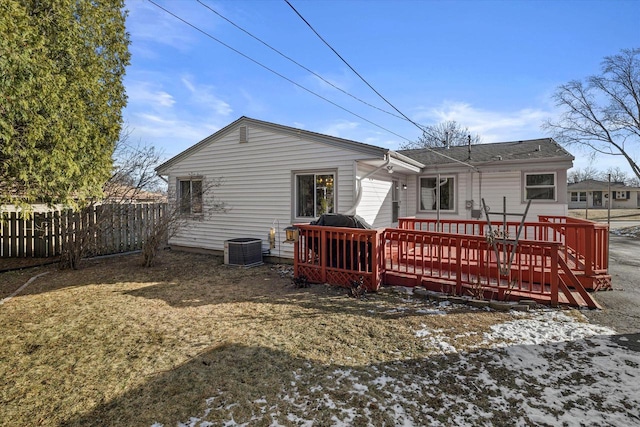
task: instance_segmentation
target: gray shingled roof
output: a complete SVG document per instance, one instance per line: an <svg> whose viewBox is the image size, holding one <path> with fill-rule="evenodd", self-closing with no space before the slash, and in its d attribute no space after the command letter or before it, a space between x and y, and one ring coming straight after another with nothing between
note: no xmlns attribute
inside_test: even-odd
<svg viewBox="0 0 640 427"><path fill-rule="evenodd" d="M575 183L568 183L568 187L569 191L586 190L608 190L610 184L606 181L602 181L590 179L582 181ZM624 185L624 183L616 182L611 182L610 187L613 190L637 190L639 187L633 187Z"/></svg>
<svg viewBox="0 0 640 427"><path fill-rule="evenodd" d="M450 163L455 162L437 153L441 153L454 159L472 164L477 164L495 161L538 159L565 158L573 161L574 157L551 138L538 139L521 141L481 144L477 144L469 146L455 146L448 148L399 150L398 152L408 157L427 165Z"/></svg>

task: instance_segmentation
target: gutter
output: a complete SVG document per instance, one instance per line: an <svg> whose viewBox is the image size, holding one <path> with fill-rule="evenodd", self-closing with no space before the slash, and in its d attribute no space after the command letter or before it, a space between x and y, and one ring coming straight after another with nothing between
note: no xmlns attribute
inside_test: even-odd
<svg viewBox="0 0 640 427"><path fill-rule="evenodd" d="M362 196L362 181L382 169L389 165L391 157L388 151L384 156L385 162L380 166L362 177L358 178L356 176L356 199L352 207L348 211L344 212L344 215L355 215L356 210L361 200Z"/></svg>

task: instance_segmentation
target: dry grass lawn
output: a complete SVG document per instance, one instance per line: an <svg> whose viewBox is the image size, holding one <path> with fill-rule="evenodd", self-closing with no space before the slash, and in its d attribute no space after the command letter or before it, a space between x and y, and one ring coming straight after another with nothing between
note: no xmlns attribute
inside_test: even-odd
<svg viewBox="0 0 640 427"><path fill-rule="evenodd" d="M444 331L456 340L456 347L482 347L482 334L490 325L510 319L509 314L461 309L445 316L424 315L425 304L388 288L361 301L347 297L345 290L319 285L301 289L294 288L280 266L266 265L248 270L223 266L219 257L165 251L154 268L139 268L137 256L126 256L85 262L79 271L59 271L53 266L0 274L0 297L5 297L30 278L44 271L50 272L34 281L20 294L0 306L0 424L10 426L152 425L155 421L170 426L205 412L210 396L224 396L225 415L230 412L237 423L247 422L261 412L259 402L280 402L274 417L283 425L296 425L285 415L305 408L288 408L282 397L298 373L313 373L320 383L308 383L309 396L337 368L359 367L364 373L402 361L418 360L432 354L436 363L447 363L447 356L416 338L415 330L425 327ZM394 423L387 413L370 408L376 425ZM317 409L320 425L330 424L331 410ZM214 425L221 425L214 411L206 417ZM365 405L376 392L372 389L369 397L353 403Z"/></svg>
<svg viewBox="0 0 640 427"><path fill-rule="evenodd" d="M609 213L607 209L570 209L568 212L568 216L572 217L592 220L597 221L606 221L608 217ZM613 220L640 220L640 209L612 209L610 213L610 218Z"/></svg>

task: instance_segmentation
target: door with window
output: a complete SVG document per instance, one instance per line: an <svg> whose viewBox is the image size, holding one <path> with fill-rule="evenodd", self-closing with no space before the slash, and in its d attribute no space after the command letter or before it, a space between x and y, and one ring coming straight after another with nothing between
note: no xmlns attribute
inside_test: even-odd
<svg viewBox="0 0 640 427"><path fill-rule="evenodd" d="M602 197L602 191L594 191L593 194L593 206L596 207L601 207L602 205L603 198Z"/></svg>
<svg viewBox="0 0 640 427"><path fill-rule="evenodd" d="M392 183L392 223L396 224L399 218L400 204L400 184L398 180L393 180Z"/></svg>

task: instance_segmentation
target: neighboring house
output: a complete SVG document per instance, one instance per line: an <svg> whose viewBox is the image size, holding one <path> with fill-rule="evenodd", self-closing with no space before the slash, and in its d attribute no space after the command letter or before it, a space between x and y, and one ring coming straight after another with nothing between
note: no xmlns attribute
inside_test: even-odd
<svg viewBox="0 0 640 427"><path fill-rule="evenodd" d="M222 250L226 240L245 237L262 239L265 249L270 228L275 228L281 233L273 256L292 257L292 245L279 245L284 238L283 229L291 224L309 223L324 213L357 214L374 227L388 227L397 225L398 218L407 216L470 219L474 216L482 217L480 199L484 199L493 212L503 212L503 196L507 196L507 212L523 213L528 199L534 199L528 217L533 220L538 214L567 215L567 170L572 167L573 157L551 139L476 145L446 149L397 151L245 117L242 117L159 166L155 171L168 179L170 199L181 203L181 208L189 218L188 226L170 240L174 246ZM226 204L227 211L207 215L208 196ZM217 180L222 183L203 195L201 190ZM439 207L434 196L439 193Z"/></svg>
<svg viewBox="0 0 640 427"><path fill-rule="evenodd" d="M167 195L159 192L152 192L140 189L134 186L130 186L118 184L111 184L104 189L105 197L100 203L137 204L160 203L167 203Z"/></svg>
<svg viewBox="0 0 640 427"><path fill-rule="evenodd" d="M598 181L598 180L589 179L582 181L568 184L568 205L570 209L590 208L597 209L605 209L609 207L609 200L611 200L611 208L615 209L636 208L640 207L640 188L627 186L619 182Z"/></svg>

